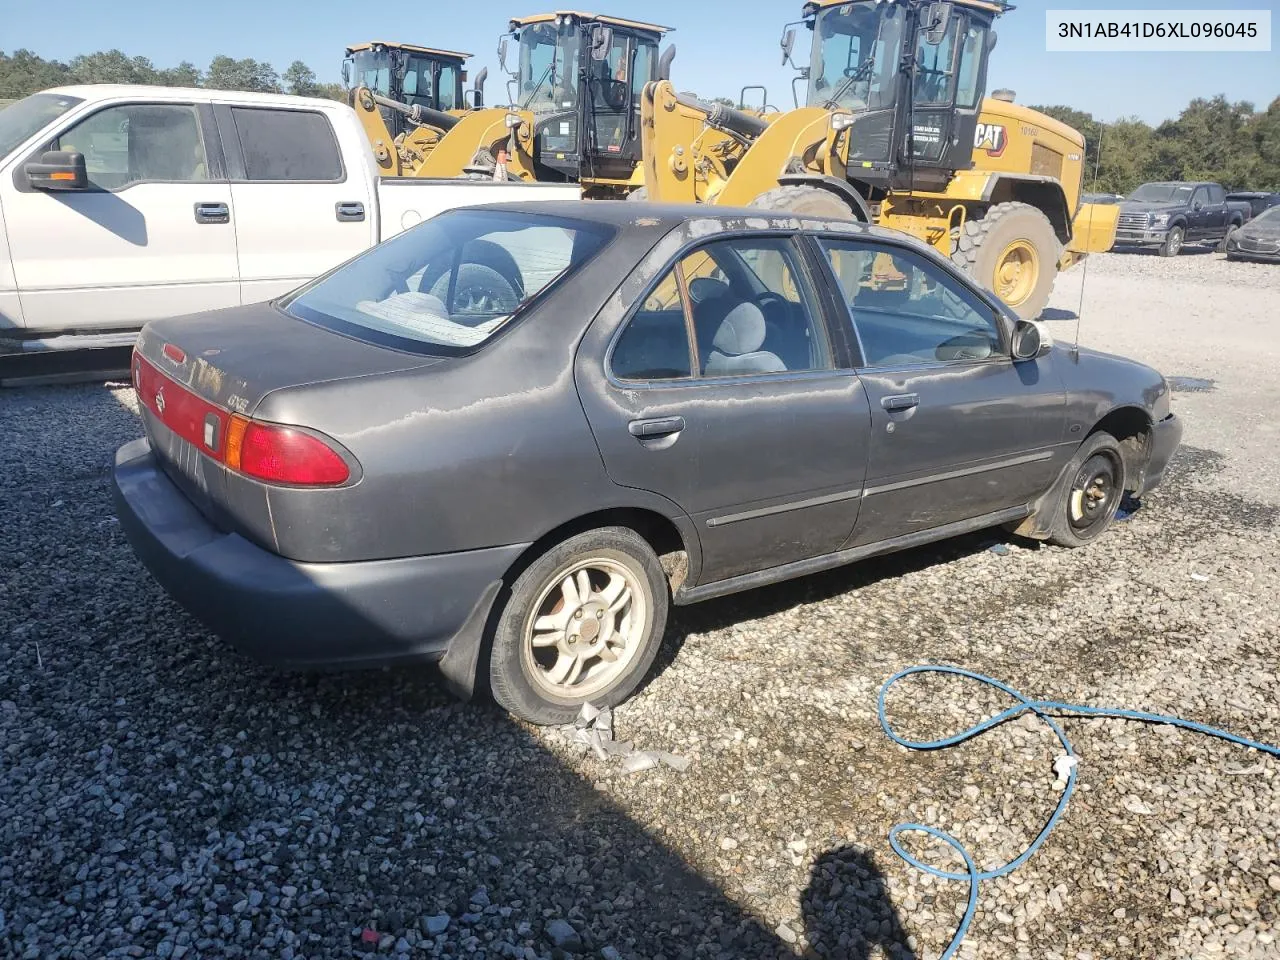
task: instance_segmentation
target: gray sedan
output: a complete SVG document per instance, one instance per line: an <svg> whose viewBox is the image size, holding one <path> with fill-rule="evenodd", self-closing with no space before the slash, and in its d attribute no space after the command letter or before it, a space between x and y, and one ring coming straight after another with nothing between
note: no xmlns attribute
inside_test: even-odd
<svg viewBox="0 0 1280 960"><path fill-rule="evenodd" d="M1242 226L1231 231L1223 242L1220 249L1226 253L1229 260L1247 260L1280 263L1280 206L1272 206Z"/></svg>
<svg viewBox="0 0 1280 960"><path fill-rule="evenodd" d="M247 653L285 666L308 667L438 660L447 682L466 695L486 683L503 707L534 722L564 722L584 703L615 704L637 688L656 657L671 603L693 603L995 525L1072 548L1090 543L1110 525L1125 490L1140 495L1158 483L1182 433L1160 373L1130 360L1052 343L1042 325L1019 320L926 246L887 230L745 210L595 202L496 206L448 212L372 250L277 302L153 322L142 331L132 367L147 435L118 451L113 478L119 517L141 559L179 601Z"/></svg>

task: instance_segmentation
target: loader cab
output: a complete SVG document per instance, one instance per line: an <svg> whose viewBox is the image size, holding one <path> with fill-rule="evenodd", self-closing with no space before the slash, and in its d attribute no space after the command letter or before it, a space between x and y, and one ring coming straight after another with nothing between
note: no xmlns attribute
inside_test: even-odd
<svg viewBox="0 0 1280 960"><path fill-rule="evenodd" d="M994 47L993 17L1009 8L1000 0L906 0L902 2L816 0L805 5L803 25L813 32L806 104L831 110L833 130L844 132L840 143L851 175L879 187L895 189L942 189L956 170L970 169L990 50ZM783 48L787 56L794 41L784 33Z"/></svg>
<svg viewBox="0 0 1280 960"><path fill-rule="evenodd" d="M407 105L445 111L466 110L463 88L466 79L465 62L472 54L421 47L407 44L374 41L347 48L343 66L343 79L350 98L358 87L366 87L374 92ZM393 136L404 132L407 121L402 113L380 106L383 118Z"/></svg>
<svg viewBox="0 0 1280 960"><path fill-rule="evenodd" d="M561 12L511 21L508 35L518 51L518 61L512 70L512 107L534 114L534 152L539 180L581 181L588 189L621 190L627 185L641 158L640 97L646 83L659 77L659 41L670 28L593 14ZM506 36L499 44L499 57L505 60Z"/></svg>

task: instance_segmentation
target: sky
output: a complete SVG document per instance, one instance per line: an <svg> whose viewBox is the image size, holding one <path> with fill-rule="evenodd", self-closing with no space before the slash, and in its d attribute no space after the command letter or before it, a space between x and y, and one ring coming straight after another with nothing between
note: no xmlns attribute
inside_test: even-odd
<svg viewBox="0 0 1280 960"><path fill-rule="evenodd" d="M1067 104L1106 121L1133 115L1153 124L1175 116L1193 97L1219 94L1265 107L1280 90L1280 0L1083 0L1024 0L996 22L999 41L993 55L988 88L1012 88L1022 104ZM519 0L517 5L420 0L410 4L359 4L344 0L221 0L208 5L167 0L127 0L104 6L100 0L59 0L56 19L42 4L0 0L0 51L25 47L47 58L66 60L76 55L115 47L165 67L187 59L203 69L217 53L268 61L280 73L296 58L308 64L323 82L339 80L344 46L369 39L395 40L473 52L470 73L489 67L488 100L494 104L504 97L496 53L497 39L510 17L547 11L534 0ZM801 0L635 0L578 0L586 9L674 26L668 38L678 49L671 74L678 87L706 97L736 96L745 84L766 84L771 105L790 108L792 68L781 66L778 42L784 24L799 17ZM1257 9L1273 11L1273 51L1250 53L1048 53L1045 48L1046 9L1117 9ZM796 60L807 64L807 33L801 30Z"/></svg>

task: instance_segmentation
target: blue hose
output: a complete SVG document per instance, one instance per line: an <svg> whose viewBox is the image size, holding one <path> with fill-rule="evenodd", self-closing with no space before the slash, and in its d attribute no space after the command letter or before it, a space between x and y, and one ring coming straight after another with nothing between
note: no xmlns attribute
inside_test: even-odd
<svg viewBox="0 0 1280 960"><path fill-rule="evenodd" d="M917 823L897 824L889 832L889 841L895 853L910 865L938 879L969 881L969 894L966 910L953 938L940 960L948 960L955 955L969 928L976 910L980 882L1008 875L1022 865L1039 849L1063 815L1076 786L1075 752L1063 730L1047 713L1092 717L1108 717L1170 725L1215 737L1280 758L1280 748L1238 736L1213 727L1169 716L1132 710L1083 706L1054 701L1031 700L1009 686L987 676L955 667L922 664L899 672L886 681L879 692L877 708L880 723L886 735L897 744L915 750L935 750L957 745L1026 712L1032 712L1047 724L1062 745L1066 757L1072 758L1065 787L1055 809L1035 839L1019 856L999 867L984 871L978 869L972 856L958 840L942 830ZM895 734L887 718L885 701L889 689L906 677L925 673L949 674L973 680L1001 691L1017 701L1015 705L955 735L932 741L912 741ZM923 833L945 843L960 855L966 867L965 872L945 871L922 862L903 847L901 836L910 832Z"/></svg>

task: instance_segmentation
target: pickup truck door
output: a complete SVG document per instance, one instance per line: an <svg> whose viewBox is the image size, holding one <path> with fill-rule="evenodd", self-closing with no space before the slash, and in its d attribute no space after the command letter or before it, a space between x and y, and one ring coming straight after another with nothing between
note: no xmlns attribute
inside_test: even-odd
<svg viewBox="0 0 1280 960"><path fill-rule="evenodd" d="M136 327L153 318L239 304L235 227L231 215L231 196L209 108L194 103L137 101L110 104L69 121L66 128L0 178L0 202L3 206L14 279L27 328L59 332ZM46 150L80 151L86 158L88 189L49 191L32 188L22 168Z"/></svg>
<svg viewBox="0 0 1280 960"><path fill-rule="evenodd" d="M1215 239L1225 235L1229 221L1229 210L1224 189L1217 185L1210 185L1207 190L1209 200L1206 210L1209 214L1207 222L1208 235Z"/></svg>
<svg viewBox="0 0 1280 960"><path fill-rule="evenodd" d="M226 150L231 196L236 219L242 303L254 303L274 298L325 272L370 247L376 241L377 213L371 171L363 162L368 144L347 137L341 144L328 112L301 107L245 105L228 102L213 105L218 128Z"/></svg>
<svg viewBox="0 0 1280 960"><path fill-rule="evenodd" d="M1187 239L1192 240L1205 238L1213 233L1213 213L1210 203L1209 192L1207 186L1199 186L1194 191L1188 213L1188 220Z"/></svg>

